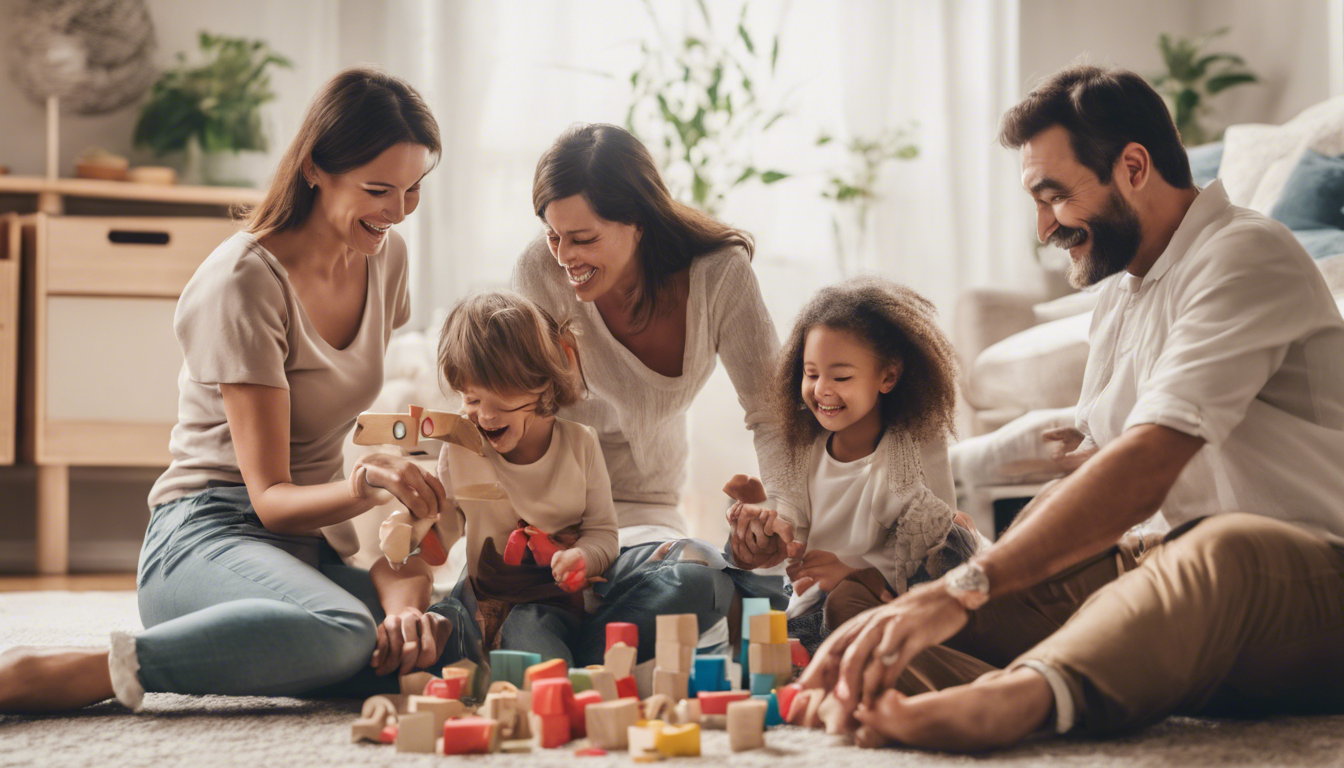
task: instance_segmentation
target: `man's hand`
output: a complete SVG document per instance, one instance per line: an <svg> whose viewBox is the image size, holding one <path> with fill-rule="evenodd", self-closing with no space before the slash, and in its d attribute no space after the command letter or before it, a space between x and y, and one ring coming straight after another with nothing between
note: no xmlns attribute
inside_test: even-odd
<svg viewBox="0 0 1344 768"><path fill-rule="evenodd" d="M776 511L755 505L739 502L729 509L727 516L730 527L730 548L737 566L746 569L768 568L778 564L789 557L795 557L802 553L802 544L793 541L793 525L779 518Z"/></svg>
<svg viewBox="0 0 1344 768"><path fill-rule="evenodd" d="M880 691L893 687L910 660L926 649L950 638L965 625L968 616L965 608L945 590L940 580L913 588L893 601L860 614L843 625L823 643L799 681L803 687L833 690L837 699L850 715L860 704L873 705Z"/></svg>
<svg viewBox="0 0 1344 768"><path fill-rule="evenodd" d="M794 591L801 595L814 586L828 592L833 591L838 583L858 569L845 564L833 553L822 550L811 550L786 568L786 573L793 583Z"/></svg>
<svg viewBox="0 0 1344 768"><path fill-rule="evenodd" d="M1085 435L1075 428L1068 427L1047 430L1042 433L1042 441L1050 444L1048 449L1051 459L1061 471L1067 474L1077 469L1097 452L1096 448L1080 450L1080 446L1085 442Z"/></svg>
<svg viewBox="0 0 1344 768"><path fill-rule="evenodd" d="M413 608L408 608L388 616L377 628L376 646L370 664L381 677L396 671L401 675L409 674L412 670L427 667L435 663L442 654L453 629L451 622L440 614L420 611Z"/></svg>

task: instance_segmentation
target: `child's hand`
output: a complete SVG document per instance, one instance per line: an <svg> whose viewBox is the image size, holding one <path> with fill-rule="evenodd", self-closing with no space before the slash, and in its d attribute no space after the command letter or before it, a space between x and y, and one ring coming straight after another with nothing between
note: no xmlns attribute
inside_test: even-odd
<svg viewBox="0 0 1344 768"><path fill-rule="evenodd" d="M796 594L802 594L815 585L827 592L833 591L836 585L858 569L847 565L840 561L836 555L830 552L821 550L810 550L801 559L788 566L786 573L792 581Z"/></svg>
<svg viewBox="0 0 1344 768"><path fill-rule="evenodd" d="M578 571L583 575L569 582L571 584L582 584L587 582L586 563L580 549L565 549L555 554L551 562L554 580L559 584L565 585L573 572Z"/></svg>
<svg viewBox="0 0 1344 768"><path fill-rule="evenodd" d="M730 525L730 547L737 565L747 569L771 567L790 557L795 557L802 552L802 544L793 541L793 525L779 518L777 511L754 505L739 502L728 511L727 518Z"/></svg>

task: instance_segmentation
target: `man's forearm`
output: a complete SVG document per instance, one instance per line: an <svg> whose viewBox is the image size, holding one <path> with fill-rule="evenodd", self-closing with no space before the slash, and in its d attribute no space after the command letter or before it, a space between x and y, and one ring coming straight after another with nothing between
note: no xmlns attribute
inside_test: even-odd
<svg viewBox="0 0 1344 768"><path fill-rule="evenodd" d="M992 596L1024 589L1114 544L1125 531L1156 513L1174 482L1204 441L1158 425L1142 425L1132 428L1053 488L1018 525L1014 525L999 541L976 560L988 575Z"/></svg>

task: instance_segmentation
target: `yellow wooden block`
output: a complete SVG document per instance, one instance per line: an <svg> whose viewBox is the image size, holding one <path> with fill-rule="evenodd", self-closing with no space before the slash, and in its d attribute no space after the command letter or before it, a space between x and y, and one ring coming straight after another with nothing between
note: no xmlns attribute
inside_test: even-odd
<svg viewBox="0 0 1344 768"><path fill-rule="evenodd" d="M701 755L700 740L700 726L694 722L686 725L665 727L656 733L654 740L654 746L657 751L668 757L691 756L697 756Z"/></svg>
<svg viewBox="0 0 1344 768"><path fill-rule="evenodd" d="M787 615L782 611L771 611L767 613L757 614L750 617L749 631L751 643L770 644L788 644L787 623Z"/></svg>

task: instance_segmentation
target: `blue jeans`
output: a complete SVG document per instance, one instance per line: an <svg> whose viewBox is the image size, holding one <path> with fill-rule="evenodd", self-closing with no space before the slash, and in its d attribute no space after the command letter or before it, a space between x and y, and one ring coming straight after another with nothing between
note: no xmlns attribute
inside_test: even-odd
<svg viewBox="0 0 1344 768"><path fill-rule="evenodd" d="M294 695L359 697L398 690L398 675L376 676L369 664L376 641L376 627L385 617L368 571L343 564L324 538L277 534L264 528L253 510L244 486L216 487L154 508L140 557L137 594L144 631L135 637L140 681L146 692L240 695ZM449 600L431 608L450 617L456 629L468 617L458 604ZM450 644L434 669L461 658L460 642Z"/></svg>

